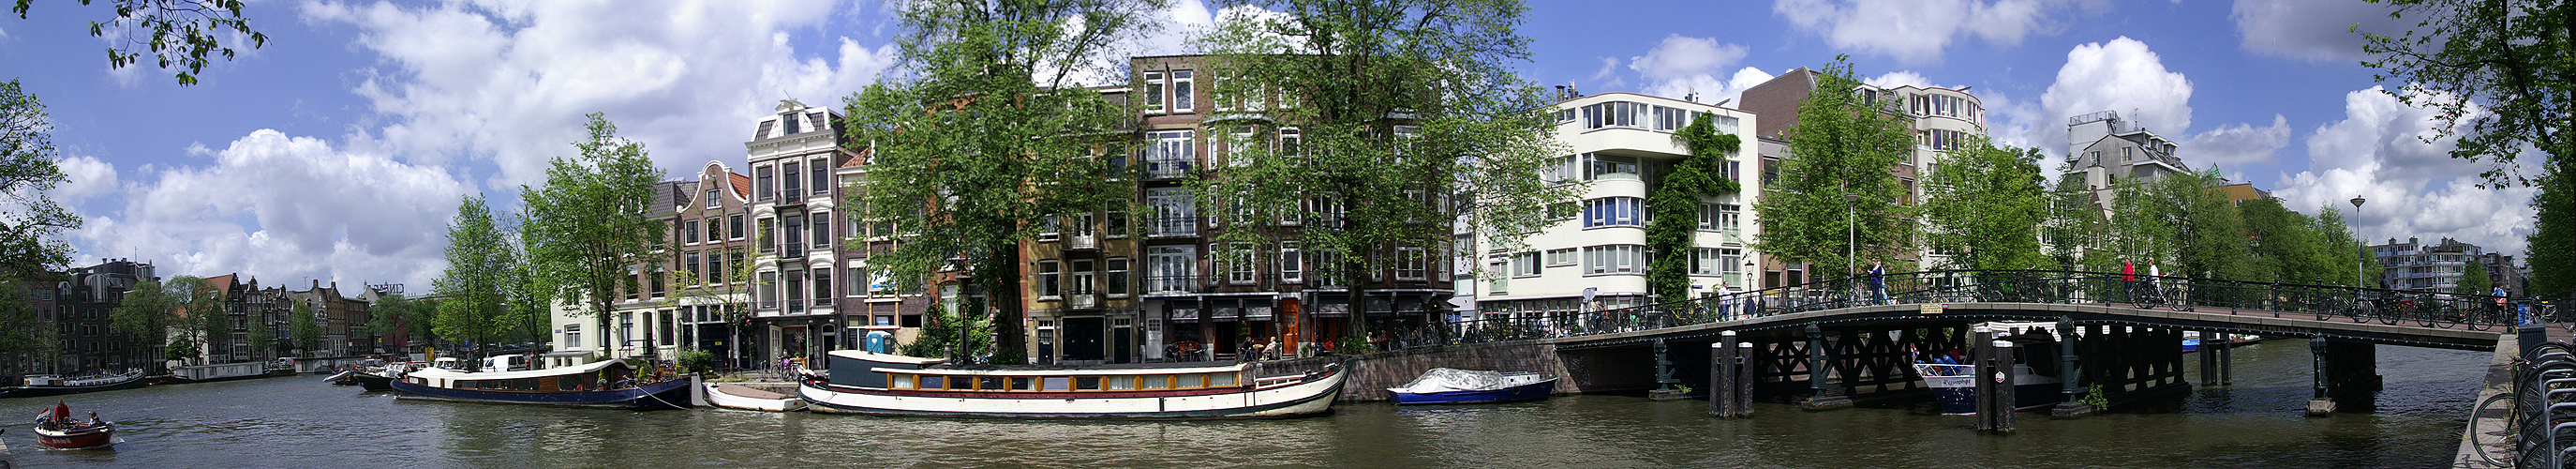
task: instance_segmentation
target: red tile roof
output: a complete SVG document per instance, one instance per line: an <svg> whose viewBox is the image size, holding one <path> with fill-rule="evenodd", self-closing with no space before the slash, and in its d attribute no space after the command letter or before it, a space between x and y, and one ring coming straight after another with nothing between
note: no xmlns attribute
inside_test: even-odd
<svg viewBox="0 0 2576 469"><path fill-rule="evenodd" d="M859 148L853 157L845 161L840 167L846 168L863 166L872 155L873 151L873 146Z"/></svg>
<svg viewBox="0 0 2576 469"><path fill-rule="evenodd" d="M747 176L739 173L732 173L728 172L731 187L736 196L747 200L750 196L749 192L751 179Z"/></svg>

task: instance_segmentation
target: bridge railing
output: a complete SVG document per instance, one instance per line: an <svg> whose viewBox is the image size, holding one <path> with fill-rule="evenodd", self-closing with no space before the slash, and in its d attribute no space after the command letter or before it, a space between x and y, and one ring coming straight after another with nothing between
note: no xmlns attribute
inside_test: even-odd
<svg viewBox="0 0 2576 469"><path fill-rule="evenodd" d="M2132 308L2219 312L2434 327L2465 327L2481 330L2528 321L2576 321L2576 307L2560 308L2576 302L2441 292L2095 272L2036 270L1941 270L1889 274L1877 279L1862 277L1828 279L1796 285L1638 306L1508 314L1450 322L1448 331L1456 342L1480 342L1613 333L1758 318L1775 315L1879 305L1997 302L2119 305Z"/></svg>

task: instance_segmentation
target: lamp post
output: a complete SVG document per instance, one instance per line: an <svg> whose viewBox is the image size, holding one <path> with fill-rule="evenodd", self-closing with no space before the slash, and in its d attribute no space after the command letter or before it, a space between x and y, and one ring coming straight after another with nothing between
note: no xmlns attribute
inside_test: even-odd
<svg viewBox="0 0 2576 469"><path fill-rule="evenodd" d="M1856 272L1856 266L1855 262L1856 254L1856 206L1857 194L1846 193L1845 197L1847 204L1847 238L1846 275L1849 276Z"/></svg>
<svg viewBox="0 0 2576 469"><path fill-rule="evenodd" d="M2359 209L2366 201L2365 197L2357 196L2348 201L2355 207L2354 220L2356 224L2355 234L2357 238L2357 244L2360 249L2356 264L2356 287L2368 287L2365 276L2366 264L2370 257L2366 239L2358 230L2357 225L2359 213Z"/></svg>

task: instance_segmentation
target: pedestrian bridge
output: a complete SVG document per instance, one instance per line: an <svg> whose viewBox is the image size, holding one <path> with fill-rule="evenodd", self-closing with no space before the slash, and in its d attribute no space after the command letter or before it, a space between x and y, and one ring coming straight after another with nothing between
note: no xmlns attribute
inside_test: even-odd
<svg viewBox="0 0 2576 469"><path fill-rule="evenodd" d="M1892 273L1879 282L1850 278L1631 308L1508 315L1449 323L1450 344L1520 342L1551 349L1575 391L1670 389L1709 383L1713 346L1732 340L1751 345L1754 391L1820 408L1924 392L1911 364L1928 354L1975 348L1976 325L1996 326L1995 335L2036 332L2055 337L2055 369L2069 372L2061 390L2070 404L2087 394L2112 402L2149 398L2189 388L2181 373L2186 331L2214 345L2233 337L2305 338L2316 357L2317 398L2331 410L2338 399L2366 409L2369 391L2376 391L2375 346L2390 345L2489 351L2535 303L2515 298L2300 284L2266 283L2093 272L2007 270ZM2225 346L2201 354L2201 385L2223 385L2232 379Z"/></svg>

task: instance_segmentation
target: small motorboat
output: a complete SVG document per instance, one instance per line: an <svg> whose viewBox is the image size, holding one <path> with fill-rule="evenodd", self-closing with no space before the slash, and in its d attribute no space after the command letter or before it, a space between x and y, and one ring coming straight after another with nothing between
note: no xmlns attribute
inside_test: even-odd
<svg viewBox="0 0 2576 469"><path fill-rule="evenodd" d="M722 383L705 383L705 398L708 403L718 407L741 410L780 412L796 411L805 409L808 403L798 396L761 390L736 384Z"/></svg>
<svg viewBox="0 0 2576 469"><path fill-rule="evenodd" d="M351 380L363 388L363 392L393 391L392 382L402 378L410 368L404 364L390 364L385 366L359 369L351 376Z"/></svg>
<svg viewBox="0 0 2576 469"><path fill-rule="evenodd" d="M1991 322L1977 325L1998 330L1996 340L2014 342L2010 371L2014 384L2014 411L2028 411L2047 407L2061 401L2059 391L2063 382L2059 367L2059 350L2053 322ZM1976 406L1976 365L1955 356L1935 354L1928 359L1919 357L1913 365L1918 377L1932 390L1941 413L1949 415L1974 415Z"/></svg>
<svg viewBox="0 0 2576 469"><path fill-rule="evenodd" d="M1398 405L1425 404L1455 404L1501 402L1547 398L1551 393L1557 378L1545 377L1537 373L1464 370L1445 368L1435 368L1401 387L1388 388L1389 400Z"/></svg>
<svg viewBox="0 0 2576 469"><path fill-rule="evenodd" d="M35 430L40 444L50 448L71 450L82 449L110 449L116 442L114 437L115 425L98 417L94 411L86 421L72 421L67 405L59 402L38 415Z"/></svg>

